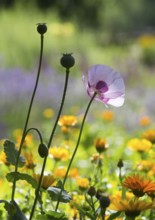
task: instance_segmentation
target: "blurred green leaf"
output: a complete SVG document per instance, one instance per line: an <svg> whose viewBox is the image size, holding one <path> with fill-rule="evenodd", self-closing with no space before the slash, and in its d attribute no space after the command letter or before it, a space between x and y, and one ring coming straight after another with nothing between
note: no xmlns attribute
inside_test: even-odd
<svg viewBox="0 0 155 220"><path fill-rule="evenodd" d="M56 187L49 187L48 190L47 190L53 202L54 201L58 201L61 189ZM71 196L64 190L62 190L62 193L60 198L60 202L67 203L71 201L69 200L72 200Z"/></svg>
<svg viewBox="0 0 155 220"><path fill-rule="evenodd" d="M15 149L15 144L12 142L8 140L7 139L4 143L4 153L5 151L7 161L11 164L14 165L16 164L16 161L18 152L16 148ZM18 167L19 165L19 167L23 167L25 163L25 161L24 157L20 156L19 159Z"/></svg>
<svg viewBox="0 0 155 220"><path fill-rule="evenodd" d="M33 177L27 174L23 173L16 172L18 173L14 172L11 172L7 174L6 177L9 182L13 182L15 177L17 182L17 180L24 180L30 184L32 184L30 185L34 188L37 188L37 183L33 178Z"/></svg>
<svg viewBox="0 0 155 220"><path fill-rule="evenodd" d="M64 213L60 213L53 211L48 211L50 212L46 212L46 214L40 215L37 216L37 220L67 220L67 218Z"/></svg>
<svg viewBox="0 0 155 220"><path fill-rule="evenodd" d="M8 215L7 220L27 220L27 219L20 209L17 203L13 200L14 201L8 202L6 200L5 205L6 206L4 206L6 210L8 213Z"/></svg>
<svg viewBox="0 0 155 220"><path fill-rule="evenodd" d="M118 211L118 212L111 214L109 218L108 219L108 220L112 220L117 218L121 213L121 211Z"/></svg>

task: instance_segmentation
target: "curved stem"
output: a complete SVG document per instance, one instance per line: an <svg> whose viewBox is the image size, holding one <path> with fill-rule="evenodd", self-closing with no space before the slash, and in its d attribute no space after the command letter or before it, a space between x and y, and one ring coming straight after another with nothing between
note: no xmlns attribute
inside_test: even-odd
<svg viewBox="0 0 155 220"><path fill-rule="evenodd" d="M39 65L38 69L37 76L34 88L30 102L27 115L24 128L23 131L23 132L19 148L17 156L15 168L15 172L19 171L18 170L18 165L19 159L21 152L23 144L25 139L25 135L27 128L29 120L32 107L34 98L36 93L37 88L39 80L40 73L42 60L43 50L43 35L41 35L41 39L40 54ZM14 178L12 190L11 200L14 200L15 191L16 187L16 179Z"/></svg>
<svg viewBox="0 0 155 220"><path fill-rule="evenodd" d="M27 131L25 133L24 140L26 137L26 136L28 133L29 132L32 130L35 130L37 133L39 137L41 145L43 143L43 139L41 134L39 130L36 128L31 128L27 129Z"/></svg>
<svg viewBox="0 0 155 220"><path fill-rule="evenodd" d="M63 181L61 190L60 192L58 201L56 207L55 211L57 211L59 205L62 192L64 188L64 186L66 182L69 171L75 156L79 145L83 129L85 121L87 115L92 102L94 99L96 95L96 93L94 93L94 94L89 102L84 115L80 130L79 135L76 146L73 153L68 166L65 176Z"/></svg>
<svg viewBox="0 0 155 220"><path fill-rule="evenodd" d="M66 69L66 76L64 89L61 103L59 110L54 126L51 134L49 140L47 148L48 146L48 150L49 149L51 145L54 135L59 119L61 114L65 99L67 89L69 74L69 69ZM38 184L38 186L36 190L36 194L32 209L31 211L29 220L31 220L33 216L35 209L39 194L41 186L42 179L44 174L45 167L46 165L47 157L47 155L44 159L42 168L40 178Z"/></svg>

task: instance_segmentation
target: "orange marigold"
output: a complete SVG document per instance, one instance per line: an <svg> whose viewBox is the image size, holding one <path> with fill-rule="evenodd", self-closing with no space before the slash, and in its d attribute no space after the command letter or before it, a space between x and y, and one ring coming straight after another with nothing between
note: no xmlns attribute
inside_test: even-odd
<svg viewBox="0 0 155 220"><path fill-rule="evenodd" d="M123 185L123 187L127 188L131 190L132 190L133 194L138 197L142 197L145 193L150 194L151 194L155 192L155 182L152 181L152 180L144 178L145 177L138 175L140 174L134 174L132 175L131 175L125 178L122 185Z"/></svg>

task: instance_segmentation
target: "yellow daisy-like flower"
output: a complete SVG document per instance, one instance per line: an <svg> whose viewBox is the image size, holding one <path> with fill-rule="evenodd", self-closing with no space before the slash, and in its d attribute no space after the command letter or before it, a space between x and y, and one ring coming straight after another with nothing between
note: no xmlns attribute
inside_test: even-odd
<svg viewBox="0 0 155 220"><path fill-rule="evenodd" d="M141 176L138 174L135 174L131 175L125 178L122 185L123 185L123 187L127 188L131 190L132 190L133 194L138 197L140 197L144 195L145 193L150 194L154 193L155 191L155 182L151 181L153 180L148 179L145 177Z"/></svg>
<svg viewBox="0 0 155 220"><path fill-rule="evenodd" d="M155 130L153 129L152 129L145 131L142 135L142 137L148 140L153 143L155 143Z"/></svg>
<svg viewBox="0 0 155 220"><path fill-rule="evenodd" d="M109 110L104 110L102 113L102 117L104 121L108 122L113 121L114 117L114 112L113 112Z"/></svg>
<svg viewBox="0 0 155 220"><path fill-rule="evenodd" d="M114 210L119 211L125 212L125 214L127 217L134 218L138 216L141 212L151 208L153 205L153 203L151 202L146 201L142 200L138 200L137 198L137 200L131 199L132 200L124 199L120 199L122 200L117 200L113 201L113 204L115 208L114 209Z"/></svg>
<svg viewBox="0 0 155 220"><path fill-rule="evenodd" d="M142 138L144 139L134 138L130 140L127 144L128 147L134 150L137 150L139 152L144 152L150 150L151 146L152 148L152 144L149 140Z"/></svg>
<svg viewBox="0 0 155 220"><path fill-rule="evenodd" d="M42 179L41 187L45 189L45 190L52 185L55 181L54 176L50 174L46 175L44 175ZM37 181L38 184L40 178L40 174L34 174L33 178Z"/></svg>
<svg viewBox="0 0 155 220"><path fill-rule="evenodd" d="M87 178L79 177L77 179L77 184L80 189L83 190L87 189L89 186L89 180Z"/></svg>
<svg viewBox="0 0 155 220"><path fill-rule="evenodd" d="M46 108L43 112L43 116L46 118L52 118L54 116L54 112L53 109L49 108Z"/></svg>
<svg viewBox="0 0 155 220"><path fill-rule="evenodd" d="M6 155L4 151L3 150L0 154L0 163L3 163L8 166L11 164L7 161Z"/></svg>
<svg viewBox="0 0 155 220"><path fill-rule="evenodd" d="M77 118L75 116L71 115L64 115L60 117L58 124L60 126L71 127L76 125L77 123Z"/></svg>
<svg viewBox="0 0 155 220"><path fill-rule="evenodd" d="M24 155L26 161L25 162L25 167L28 169L33 169L36 165L35 161L34 156L31 152L25 152Z"/></svg>
<svg viewBox="0 0 155 220"><path fill-rule="evenodd" d="M59 160L64 161L65 161L69 159L69 153L68 149L67 149L63 147L59 147L53 146L55 147L51 147L49 151L49 154L57 161L61 161Z"/></svg>

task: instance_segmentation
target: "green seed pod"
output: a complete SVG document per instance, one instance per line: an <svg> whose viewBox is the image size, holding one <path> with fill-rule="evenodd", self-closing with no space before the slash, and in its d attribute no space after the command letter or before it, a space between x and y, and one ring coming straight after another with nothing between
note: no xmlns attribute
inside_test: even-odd
<svg viewBox="0 0 155 220"><path fill-rule="evenodd" d="M63 55L60 61L61 65L67 69L68 69L74 66L75 62L75 60L73 56L71 55L73 54L63 54Z"/></svg>
<svg viewBox="0 0 155 220"><path fill-rule="evenodd" d="M48 149L46 145L42 143L41 143L38 148L38 152L40 156L40 157L44 158L44 157L48 156Z"/></svg>
<svg viewBox="0 0 155 220"><path fill-rule="evenodd" d="M37 30L39 34L44 35L42 34L46 33L47 29L47 27L45 23L38 23L37 26Z"/></svg>

